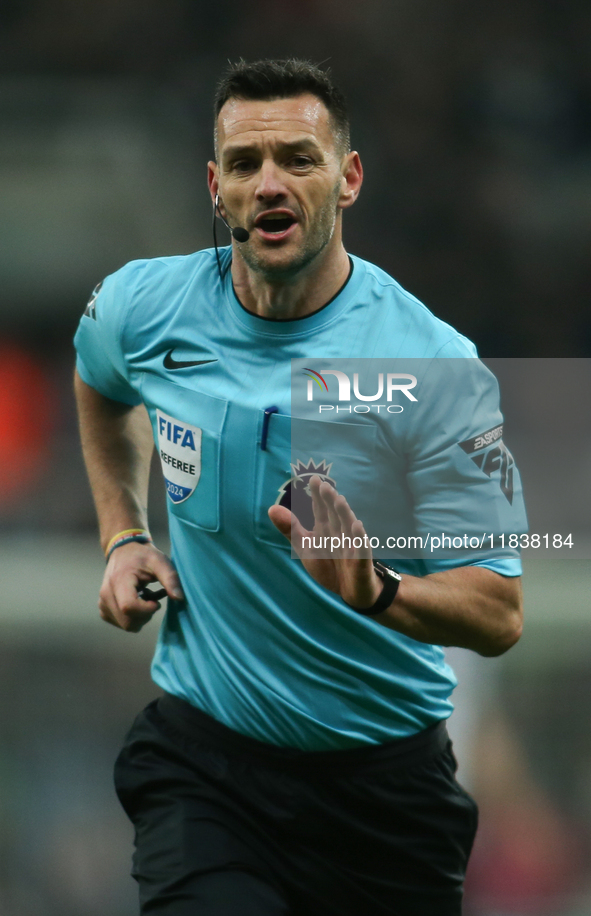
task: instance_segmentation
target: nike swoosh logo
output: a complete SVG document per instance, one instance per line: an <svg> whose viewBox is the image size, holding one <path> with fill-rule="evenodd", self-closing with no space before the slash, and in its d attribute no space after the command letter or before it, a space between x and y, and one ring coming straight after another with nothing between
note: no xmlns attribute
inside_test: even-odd
<svg viewBox="0 0 591 916"><path fill-rule="evenodd" d="M173 370L206 364L218 361L217 359L190 361L177 361L172 358L173 348L165 355L163 363L164 367L169 370Z"/></svg>

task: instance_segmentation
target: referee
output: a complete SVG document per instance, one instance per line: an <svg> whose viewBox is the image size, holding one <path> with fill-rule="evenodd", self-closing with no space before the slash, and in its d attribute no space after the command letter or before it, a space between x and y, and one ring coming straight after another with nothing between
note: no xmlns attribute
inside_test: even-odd
<svg viewBox="0 0 591 916"><path fill-rule="evenodd" d="M131 633L140 630L161 606L144 589L154 581L169 597L151 672L162 694L137 717L116 764L116 791L135 828L133 871L145 916L457 916L477 821L476 805L455 779L456 766L445 726L455 679L441 647L455 645L492 657L510 649L521 633L520 561L515 551L491 546L458 559L404 558L384 566L357 549L335 559L301 550L304 536L365 536L351 492L376 493L394 531L491 531L491 519L505 531L523 531L525 518L518 474L503 444L497 385L468 340L437 318L378 267L346 253L342 240L342 213L356 202L364 176L358 153L351 150L345 101L326 73L305 61L262 61L232 65L219 83L215 100L215 159L207 167L213 211L232 231L232 245L183 256L133 261L105 279L94 292L78 329L76 386L82 443L108 563L98 603L103 620ZM335 371L352 357L417 359L455 367L448 386L428 381L396 425L384 413L336 414L327 441L317 433L329 425L304 419L300 455L290 450L291 360ZM158 549L150 537L146 507L149 469L155 442L167 491L172 559ZM291 513L292 497L304 493L308 512ZM346 458L334 443L347 441Z"/></svg>

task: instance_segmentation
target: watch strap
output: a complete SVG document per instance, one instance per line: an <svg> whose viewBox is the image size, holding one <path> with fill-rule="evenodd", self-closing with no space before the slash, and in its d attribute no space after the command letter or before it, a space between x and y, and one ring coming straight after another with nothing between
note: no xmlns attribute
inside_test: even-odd
<svg viewBox="0 0 591 916"><path fill-rule="evenodd" d="M351 608L363 616L373 616L387 609L392 603L397 593L402 576L397 572L376 560L373 561L374 570L383 582L383 588L381 593L375 603L369 607L365 608Z"/></svg>

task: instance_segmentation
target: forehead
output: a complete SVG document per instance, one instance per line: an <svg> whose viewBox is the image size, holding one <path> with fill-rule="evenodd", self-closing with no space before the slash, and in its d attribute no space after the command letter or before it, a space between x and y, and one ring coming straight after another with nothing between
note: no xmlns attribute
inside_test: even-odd
<svg viewBox="0 0 591 916"><path fill-rule="evenodd" d="M226 144L256 143L271 139L290 141L302 139L315 139L323 148L334 143L329 114L323 102L310 93L292 98L285 98L261 101L255 100L229 99L223 106L218 117L218 145L221 152Z"/></svg>

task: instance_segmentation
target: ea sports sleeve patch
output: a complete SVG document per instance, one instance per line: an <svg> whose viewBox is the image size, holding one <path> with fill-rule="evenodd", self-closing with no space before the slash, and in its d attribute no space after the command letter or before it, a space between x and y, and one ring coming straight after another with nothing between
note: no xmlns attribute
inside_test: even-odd
<svg viewBox="0 0 591 916"><path fill-rule="evenodd" d="M77 369L83 381L110 399L133 405L141 403L141 399L130 380L123 344L122 326L129 295L126 267L97 284L86 305L74 339L77 356Z"/></svg>

